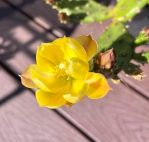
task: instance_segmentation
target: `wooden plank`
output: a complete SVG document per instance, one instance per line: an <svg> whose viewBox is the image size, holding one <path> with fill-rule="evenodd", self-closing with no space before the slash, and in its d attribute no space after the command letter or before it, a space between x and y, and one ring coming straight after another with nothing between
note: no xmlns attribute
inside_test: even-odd
<svg viewBox="0 0 149 142"><path fill-rule="evenodd" d="M136 80L133 78L129 76L127 76L123 74L120 75L121 79L124 83L132 88L133 88L138 91L142 93L141 94L145 97L149 99L149 92L148 94L149 90L149 84L148 86L149 78L149 65L147 64L143 65L141 65L141 69L143 70L143 74L146 76L142 79L144 80ZM143 47L142 48L143 50Z"/></svg>
<svg viewBox="0 0 149 142"><path fill-rule="evenodd" d="M1 46L0 59L6 61L12 65L14 64L17 65L16 68L16 70L21 70L21 72L26 65L26 64L30 64L33 63L32 59L35 52L37 48L37 45L39 45L41 41L47 41L52 40L56 37L53 34L47 33L40 27L36 24L17 12L18 11L15 11L11 8L1 1L0 4L0 11L5 11L1 16L0 31L1 35L0 36L0 44ZM21 62L24 60L25 58L25 62Z"/></svg>
<svg viewBox="0 0 149 142"><path fill-rule="evenodd" d="M36 102L31 101L33 100L35 101L33 97L27 93L23 93L17 100L13 100L0 110L1 114L0 120L1 124L0 134L1 140L2 141L8 142L12 141L17 142L24 142L29 141L27 142L38 141L48 141L56 142L63 141L61 142L72 141L76 142L80 141L87 142L87 140L83 137L76 131L72 128L65 122L58 117L54 112L48 110L40 109L39 108L36 103Z"/></svg>
<svg viewBox="0 0 149 142"><path fill-rule="evenodd" d="M19 88L19 86L18 88L19 84L17 84L15 80L9 77L5 71L4 73L4 71L0 66L0 106L9 100L9 98L11 98L16 97L14 96L19 94L16 92L20 92L18 91L22 92L23 90L23 88Z"/></svg>
<svg viewBox="0 0 149 142"><path fill-rule="evenodd" d="M32 0L14 0L13 2L10 0L5 0L13 4L17 8L22 10L27 14L34 19L34 21L38 23L46 29L50 30L52 32L56 35L58 36L62 36L68 33L66 33L66 30L69 34L73 27L73 23L72 25L71 23L66 25L59 22L58 18L58 14L56 10L52 9L51 6L47 5L44 0L38 0L40 1ZM64 30L65 28L65 32Z"/></svg>
<svg viewBox="0 0 149 142"><path fill-rule="evenodd" d="M20 94L15 98L9 98L5 104L1 101L1 96L5 97L9 94L15 95L13 90L16 90L16 87L18 83L14 80L2 69L0 71L0 108L0 141L3 142L34 142L32 141L39 142L50 142L48 141L56 142L60 142L58 141L65 142L70 141L75 142L82 141L80 142L85 142L89 141L87 140L72 127L65 121L55 113L51 110L40 108L35 100L33 95L28 91L20 92Z"/></svg>
<svg viewBox="0 0 149 142"><path fill-rule="evenodd" d="M106 21L104 22L100 24L101 23L98 23L94 22L96 23L85 24L81 24L78 26L76 28L72 34L71 35L72 37L76 37L82 35L92 35L93 38L96 39L104 32L105 28L109 25L110 21Z"/></svg>
<svg viewBox="0 0 149 142"><path fill-rule="evenodd" d="M108 142L108 141L117 142L124 142L128 141L133 142L141 142L145 141L145 139L149 140L149 134L148 136L149 130L149 113L145 113L149 111L149 105L148 101L145 100L138 96L137 93L122 85L118 85L114 86L111 84L113 91L112 91L104 98L100 100L87 100L89 99L84 100L78 104L75 105L70 108L63 108L64 114L68 116L69 119L72 119L79 124L86 133L90 133L94 139L103 141Z"/></svg>
<svg viewBox="0 0 149 142"><path fill-rule="evenodd" d="M33 0L14 0L13 3L15 5L23 10L31 16L34 17L35 22L36 20L44 26L44 27L49 28L51 27L49 26L53 26L56 27L60 26L60 24L58 20L57 14L56 10L53 10L50 6L46 4L44 0L39 1ZM40 9L39 11L39 7L40 5ZM54 23L55 25L52 24ZM55 18L56 16L57 18Z"/></svg>
<svg viewBox="0 0 149 142"><path fill-rule="evenodd" d="M130 90L123 85L119 85L115 87L113 85L113 90L108 96L101 100L92 101L88 100L85 100L74 106L70 108L65 108L61 109L61 113L62 113L76 125L85 131L89 135L97 141L103 141L108 142L106 141L120 142L133 141L137 142L142 141L149 139L148 136L149 131L148 128L148 114L145 113L149 110L148 101L144 100L138 94ZM24 68L28 64L32 62L30 56L24 52L25 51L21 47L20 49L21 52L16 53L13 58L6 61L14 69L20 73ZM8 19L13 18L10 16L19 17L20 21L15 23L15 20L14 22L16 26L24 27L28 30L28 24L24 24L21 19L26 19L18 13L14 15L9 16L11 17L6 18L4 23L8 23ZM37 38L31 43L27 45L29 49L35 47L34 41L38 42L39 38L35 37ZM21 31L17 31L18 35L25 33ZM35 35L39 32L36 32L31 34L33 38ZM18 46L23 47L24 43L19 43ZM18 37L18 41L22 41L22 37ZM23 41L28 37L24 35ZM10 24L13 21L9 20L9 21ZM7 33L6 37L10 34ZM98 29L104 28L98 27ZM25 21L28 19L24 20Z"/></svg>

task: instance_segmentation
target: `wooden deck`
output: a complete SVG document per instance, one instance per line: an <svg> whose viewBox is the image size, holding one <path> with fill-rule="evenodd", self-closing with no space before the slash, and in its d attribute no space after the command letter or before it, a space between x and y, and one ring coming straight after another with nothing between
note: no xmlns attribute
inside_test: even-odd
<svg viewBox="0 0 149 142"><path fill-rule="evenodd" d="M28 90L21 86L18 74L22 72L26 66L34 62L36 49L41 41L50 41L58 37L65 35L75 36L81 34L91 34L95 37L103 32L105 27L110 22L107 22L100 24L95 23L86 25L61 25L56 18L56 12L50 9L50 7L44 4L43 0L1 0L0 3L0 142L149 142L149 79L147 76L143 81L137 82L130 78L126 77L122 74L121 76L125 82L125 84L114 85L109 81L113 89L106 97L100 100L90 100L86 99L70 108L64 107L56 110L52 110L45 108L40 108L37 104L32 91ZM149 25L149 10L144 10L142 16L137 16L132 24L136 25L130 30L135 33L143 25ZM149 75L149 65L142 66L146 75ZM144 46L139 48L149 48Z"/></svg>

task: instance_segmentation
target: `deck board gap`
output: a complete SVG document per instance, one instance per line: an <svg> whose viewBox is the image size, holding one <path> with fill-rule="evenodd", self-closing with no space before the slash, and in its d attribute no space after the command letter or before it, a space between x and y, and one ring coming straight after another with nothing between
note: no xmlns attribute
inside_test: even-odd
<svg viewBox="0 0 149 142"><path fill-rule="evenodd" d="M149 101L149 97L147 95L140 91L135 88L134 89L134 85L133 87L128 81L127 84L125 82L121 81L122 84L135 92L137 92L134 94L138 95L144 99L148 101Z"/></svg>

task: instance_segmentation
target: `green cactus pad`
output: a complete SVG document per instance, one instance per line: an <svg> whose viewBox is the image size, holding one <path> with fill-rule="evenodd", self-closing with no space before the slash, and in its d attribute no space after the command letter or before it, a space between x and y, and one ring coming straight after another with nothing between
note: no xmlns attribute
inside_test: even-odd
<svg viewBox="0 0 149 142"><path fill-rule="evenodd" d="M148 3L148 0L128 0L130 1L126 0L118 0L117 3L117 5L113 8L109 14L110 17L114 17L113 18L114 21L127 22L127 21L132 19L135 15L139 13L144 6Z"/></svg>
<svg viewBox="0 0 149 142"><path fill-rule="evenodd" d="M69 17L69 21L74 22L79 22L77 21L86 22L93 22L98 21L96 22L101 22L107 19L108 13L108 8L100 4L93 0L56 0L55 4L52 5L53 8L59 11L59 13L64 13Z"/></svg>
<svg viewBox="0 0 149 142"><path fill-rule="evenodd" d="M114 42L127 32L126 31L124 24L120 23L112 23L99 38L97 41L99 45L99 47L98 52L107 50L108 49L113 47L111 47L113 43Z"/></svg>

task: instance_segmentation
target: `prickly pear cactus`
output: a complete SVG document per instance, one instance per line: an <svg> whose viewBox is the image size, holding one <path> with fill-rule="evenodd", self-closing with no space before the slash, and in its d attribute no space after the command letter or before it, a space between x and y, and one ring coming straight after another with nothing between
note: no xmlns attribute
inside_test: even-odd
<svg viewBox="0 0 149 142"><path fill-rule="evenodd" d="M130 0L128 3L128 0L118 0L116 5L112 8L106 7L99 3L94 0L47 0L45 1L49 4L61 14L65 15L66 19L64 19L65 22L67 20L72 22L76 21L83 22L101 22L107 19L112 18L114 21L127 22L127 21L132 19L136 14L140 12L140 11L148 2L148 0ZM62 23L63 21L63 19L61 19Z"/></svg>
<svg viewBox="0 0 149 142"><path fill-rule="evenodd" d="M77 22L79 21L84 22L90 22L101 21L99 22L106 20L108 15L108 8L100 4L93 0L56 0L52 1L46 0L47 3L51 4L54 9L58 10L58 12L64 14L68 17L67 20L73 22ZM61 22L63 22L62 20Z"/></svg>
<svg viewBox="0 0 149 142"><path fill-rule="evenodd" d="M95 60L94 59L95 68L92 70L97 70L95 71L105 73L107 74L112 78L118 78L118 73L122 71L126 72L125 73L134 77L135 76L142 74L142 72L139 65L138 64L142 64L147 63L149 62L149 52L141 53L135 53L135 48L140 45L145 44L149 42L149 39L148 28L144 28L138 35L135 39L130 33L129 33L125 27L125 25L120 22L116 23L112 23L99 38L98 41L98 43L100 46L98 50L98 53ZM110 69L102 68L101 69L101 64L103 63L100 63L101 59L98 55L102 54L108 50L110 49L113 49L115 61L114 65L109 68ZM137 63L138 62L137 64L130 62L134 59ZM107 60L106 58L102 60ZM97 62L98 60L98 64Z"/></svg>

